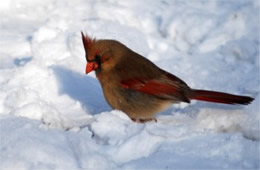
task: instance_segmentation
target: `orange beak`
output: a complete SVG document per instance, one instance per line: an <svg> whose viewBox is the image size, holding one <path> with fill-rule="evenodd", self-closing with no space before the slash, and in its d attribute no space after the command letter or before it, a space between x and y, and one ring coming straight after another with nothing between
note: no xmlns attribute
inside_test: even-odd
<svg viewBox="0 0 260 170"><path fill-rule="evenodd" d="M88 62L86 66L86 72L85 70L86 74L87 74L92 71L97 69L99 66L96 62Z"/></svg>

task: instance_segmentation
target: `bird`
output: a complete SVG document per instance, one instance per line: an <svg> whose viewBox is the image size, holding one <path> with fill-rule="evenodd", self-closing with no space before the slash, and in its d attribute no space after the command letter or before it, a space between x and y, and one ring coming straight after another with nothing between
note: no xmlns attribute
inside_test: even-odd
<svg viewBox="0 0 260 170"><path fill-rule="evenodd" d="M116 40L108 39L95 39L81 32L82 40L85 51L85 57L87 61L85 72L85 74L95 71L96 76L101 85L105 99L112 109L119 110L127 114L129 118L136 122L142 123L150 121L157 121L155 117L156 113L163 111L175 103L185 102L189 104L191 100L198 100L202 101L226 104L239 104L246 105L251 103L254 99L254 98L247 96L242 96L215 91L195 89L190 88L185 82L176 76L160 68L146 58L130 49L125 45Z"/></svg>

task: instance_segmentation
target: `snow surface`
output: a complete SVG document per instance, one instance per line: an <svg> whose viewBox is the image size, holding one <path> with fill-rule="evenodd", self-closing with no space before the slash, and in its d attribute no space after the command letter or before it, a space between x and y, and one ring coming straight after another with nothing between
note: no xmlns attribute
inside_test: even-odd
<svg viewBox="0 0 260 170"><path fill-rule="evenodd" d="M5 0L0 3L0 160L0 169L148 169L190 169L259 169L259 145L260 135L259 86L260 82L259 69L259 10L260 4L258 0L195 0L191 1L169 0L108 0L104 1L86 0ZM123 112L110 109L103 97L101 88L94 74L85 75L84 71L86 62L80 35L81 30L97 38L109 38L119 40L135 51L147 57L161 67L186 81L191 87L215 90L256 97L254 102L247 106L229 106L195 101L188 105L183 103L175 105L157 116L158 121L144 124L133 123Z"/></svg>

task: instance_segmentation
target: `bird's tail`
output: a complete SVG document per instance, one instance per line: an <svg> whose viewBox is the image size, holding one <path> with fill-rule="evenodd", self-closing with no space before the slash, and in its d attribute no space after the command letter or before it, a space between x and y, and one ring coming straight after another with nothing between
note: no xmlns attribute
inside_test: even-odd
<svg viewBox="0 0 260 170"><path fill-rule="evenodd" d="M210 102L220 103L227 104L241 104L246 105L251 103L254 99L254 98L247 96L242 96L236 95L220 92L212 91L202 90L192 89L191 96L190 94L189 99L193 99L198 100Z"/></svg>

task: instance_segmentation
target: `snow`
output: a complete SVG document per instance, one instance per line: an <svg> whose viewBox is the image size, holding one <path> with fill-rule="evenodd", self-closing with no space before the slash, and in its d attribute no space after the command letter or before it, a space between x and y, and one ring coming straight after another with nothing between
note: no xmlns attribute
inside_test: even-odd
<svg viewBox="0 0 260 170"><path fill-rule="evenodd" d="M212 0L208 1L200 0L187 1L171 0L154 1L148 0L121 1L117 0L102 1L86 0L47 0L43 1L29 0L6 0L0 3L0 127L0 169L259 169L259 146L260 134L259 87L260 80L259 71L259 10L260 4L258 0L234 0L224 1ZM104 99L101 88L94 74L84 75L85 60L80 31L86 32L91 36L104 39L109 38L119 40L135 51L145 56L162 68L181 78L193 88L210 89L255 97L253 103L247 106L230 106L193 101L189 104L184 103L172 105L169 109L157 115L158 122L150 122L143 124L133 122L121 111L111 109Z"/></svg>

